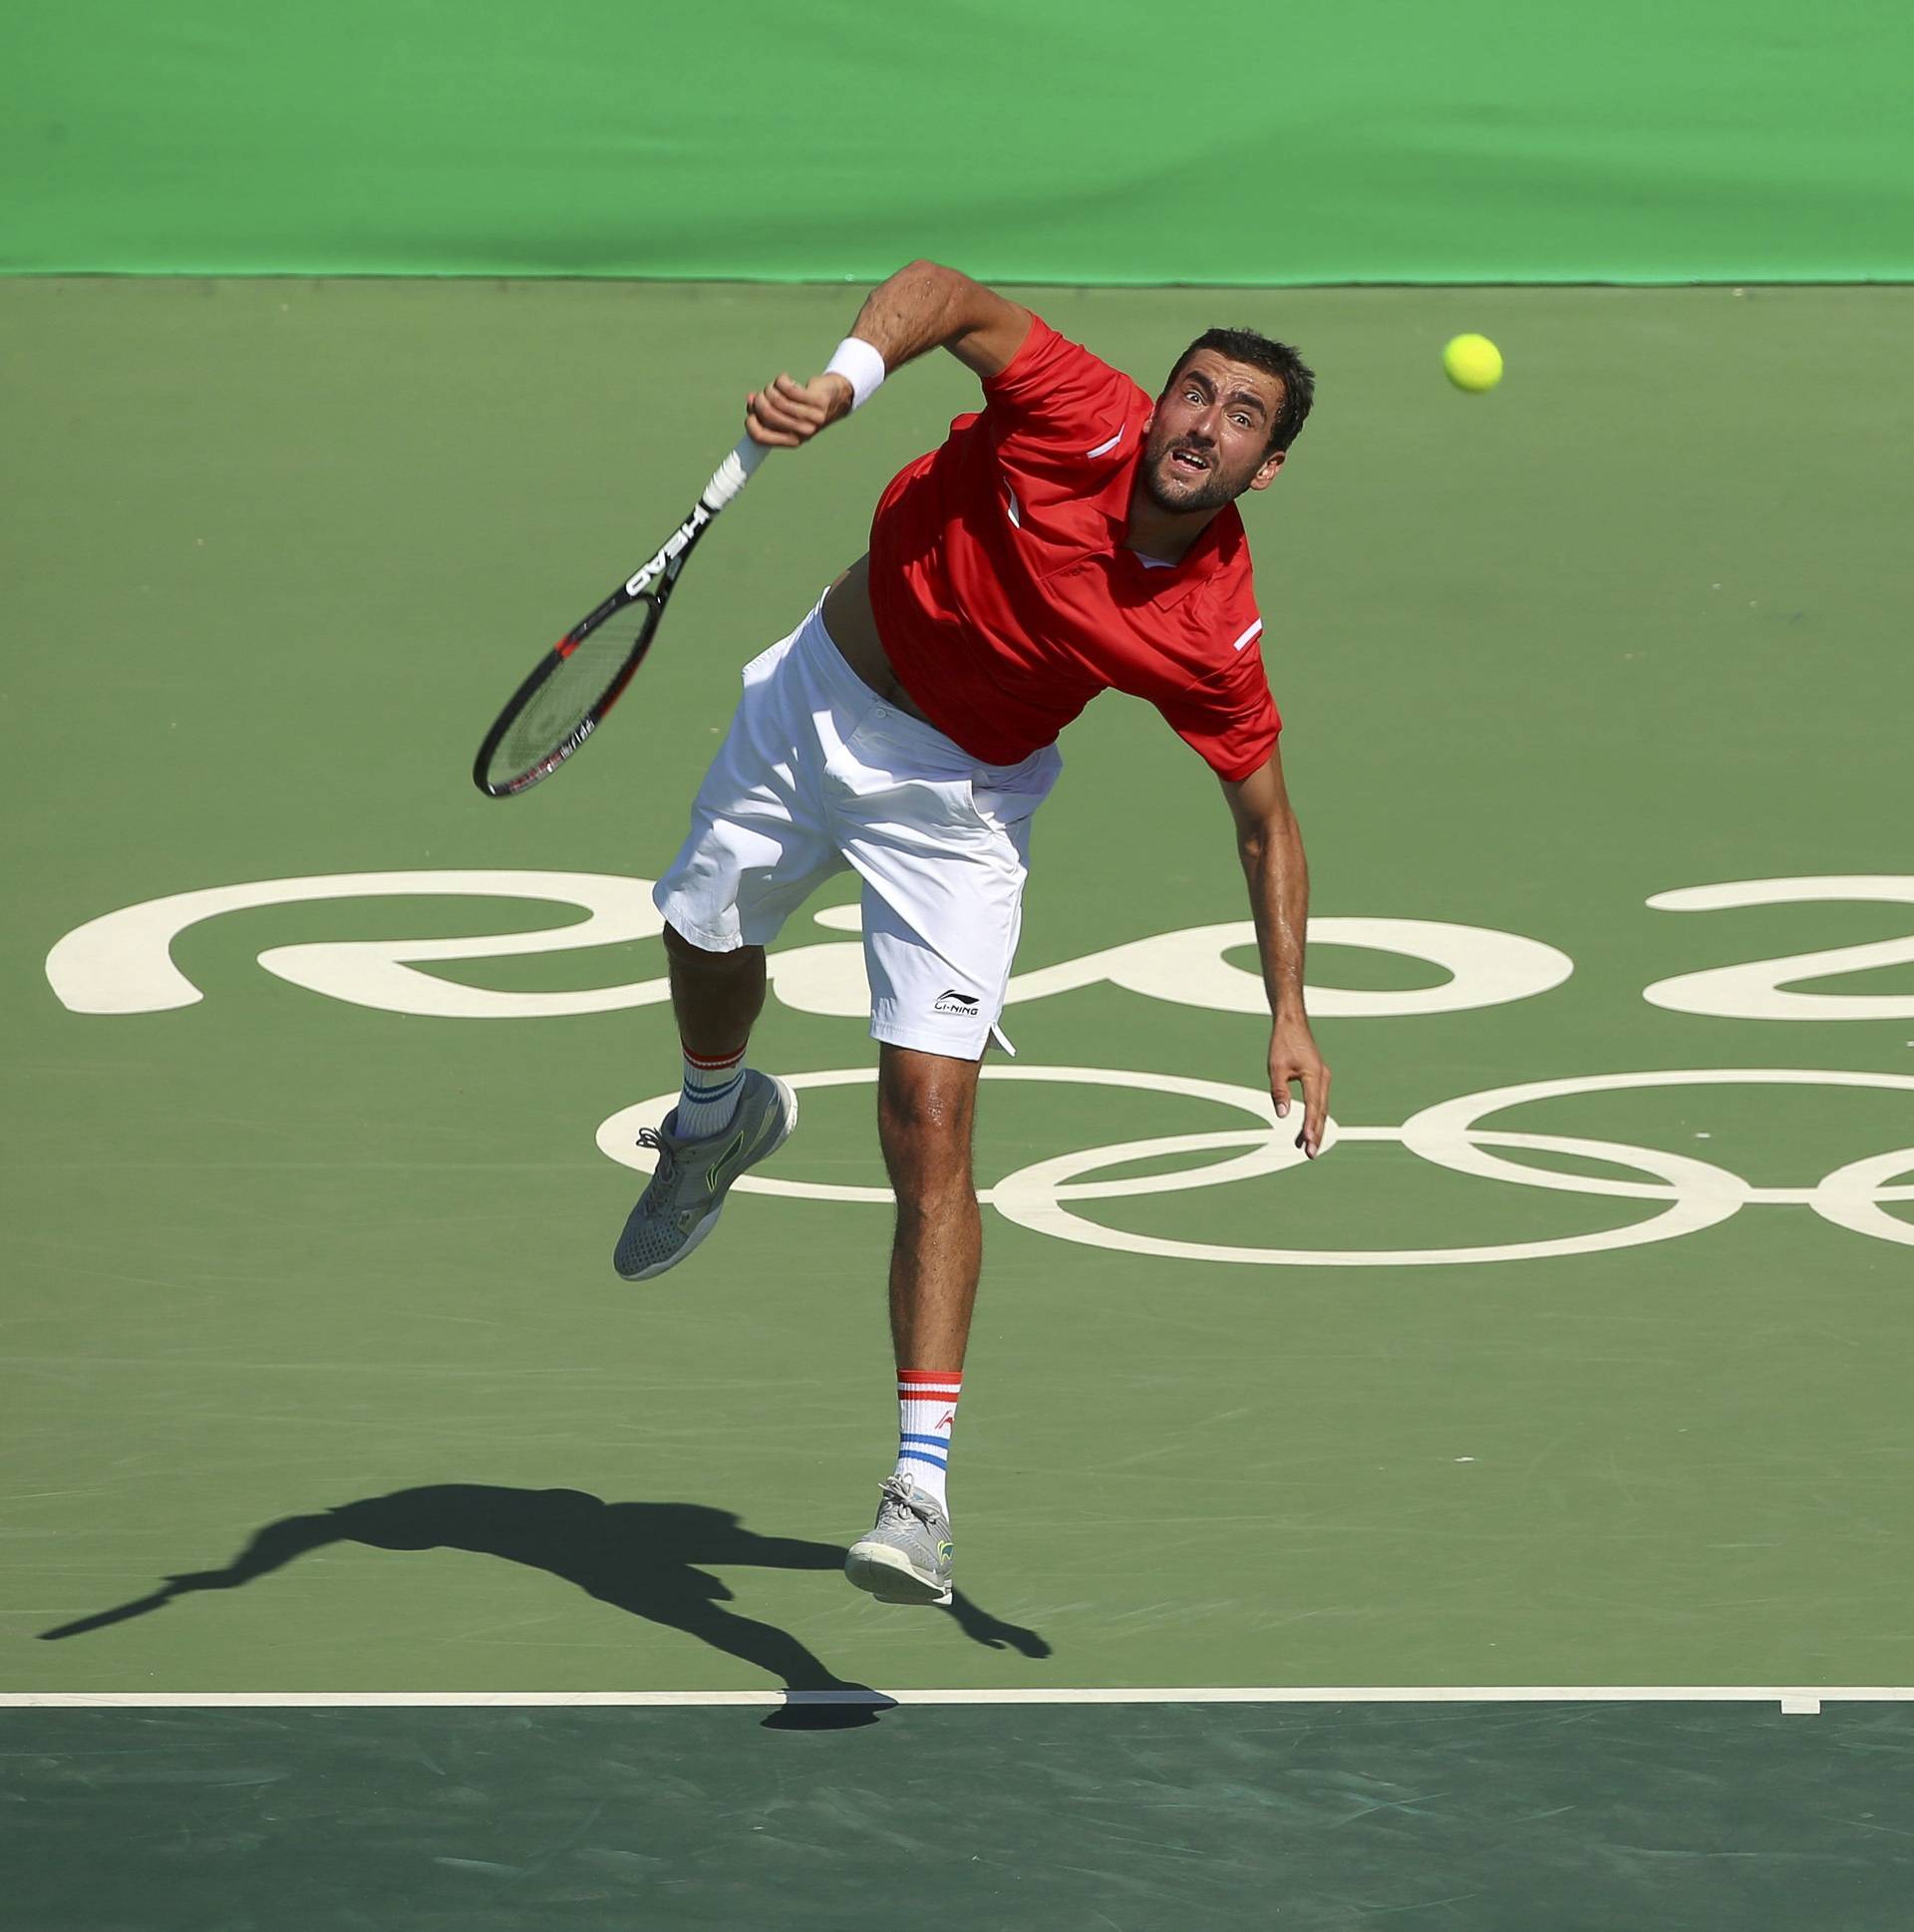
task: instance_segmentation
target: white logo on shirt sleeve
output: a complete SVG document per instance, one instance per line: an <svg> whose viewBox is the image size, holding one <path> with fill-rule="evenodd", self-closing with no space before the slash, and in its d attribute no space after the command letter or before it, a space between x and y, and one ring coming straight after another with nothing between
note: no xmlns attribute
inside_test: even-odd
<svg viewBox="0 0 1914 1932"><path fill-rule="evenodd" d="M1127 426L1124 425L1112 437L1087 453L1088 458L1095 459L1108 455L1120 444Z"/></svg>
<svg viewBox="0 0 1914 1932"><path fill-rule="evenodd" d="M1259 617L1233 641L1231 649L1238 652L1256 638L1263 628L1263 622Z"/></svg>

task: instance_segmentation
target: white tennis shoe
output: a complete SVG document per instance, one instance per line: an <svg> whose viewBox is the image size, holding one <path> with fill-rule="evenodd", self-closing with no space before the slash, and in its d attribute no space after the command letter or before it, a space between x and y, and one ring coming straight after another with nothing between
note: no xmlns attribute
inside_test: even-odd
<svg viewBox="0 0 1914 1932"><path fill-rule="evenodd" d="M908 1473L888 1476L882 1485L879 1511L873 1529L849 1549L844 1570L849 1581L881 1602L927 1606L948 1605L952 1600L953 1541L948 1511L927 1492L918 1490Z"/></svg>

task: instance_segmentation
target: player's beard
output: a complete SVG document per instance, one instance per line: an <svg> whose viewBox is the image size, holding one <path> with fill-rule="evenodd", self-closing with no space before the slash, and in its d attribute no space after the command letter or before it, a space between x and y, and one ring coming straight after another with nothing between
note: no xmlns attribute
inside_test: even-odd
<svg viewBox="0 0 1914 1932"><path fill-rule="evenodd" d="M1153 439L1145 447L1141 474L1146 493L1157 508L1169 514L1201 513L1218 509L1238 496L1249 483L1246 476L1240 482L1227 476L1219 465L1216 451L1165 439L1159 444ZM1178 448L1194 449L1209 466L1199 477L1190 477L1171 466L1171 457Z"/></svg>

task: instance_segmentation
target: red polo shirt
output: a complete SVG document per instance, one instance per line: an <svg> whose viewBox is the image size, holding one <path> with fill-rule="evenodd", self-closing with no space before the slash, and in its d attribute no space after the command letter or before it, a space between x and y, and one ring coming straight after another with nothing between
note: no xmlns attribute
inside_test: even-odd
<svg viewBox="0 0 1914 1932"><path fill-rule="evenodd" d="M1128 504L1152 399L1131 380L1034 318L1027 340L1003 372L983 382L986 408L955 419L946 442L901 470L880 497L872 525L869 588L878 632L901 685L936 727L983 764L1014 765L1051 742L1097 693L1112 687L1147 700L1224 780L1242 780L1268 760L1281 727L1265 676L1247 539L1234 504L1222 508L1179 564L1154 568L1124 546Z"/></svg>

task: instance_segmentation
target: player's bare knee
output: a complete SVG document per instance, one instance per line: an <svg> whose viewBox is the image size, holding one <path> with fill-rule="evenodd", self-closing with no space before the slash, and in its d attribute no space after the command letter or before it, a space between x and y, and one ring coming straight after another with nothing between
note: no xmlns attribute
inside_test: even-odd
<svg viewBox="0 0 1914 1932"><path fill-rule="evenodd" d="M972 1082L945 1074L934 1065L905 1071L889 1067L879 1089L878 1114L879 1135L887 1167L900 1203L937 1200L969 1190L974 1101Z"/></svg>
<svg viewBox="0 0 1914 1932"><path fill-rule="evenodd" d="M887 1050L882 1058L878 1086L879 1130L886 1135L916 1141L959 1139L967 1145L974 1112L977 1069L970 1064L932 1055Z"/></svg>
<svg viewBox="0 0 1914 1932"><path fill-rule="evenodd" d="M971 1137L968 1121L958 1123L949 1121L900 1123L893 1117L880 1117L880 1144L893 1177L969 1172L971 1153Z"/></svg>

